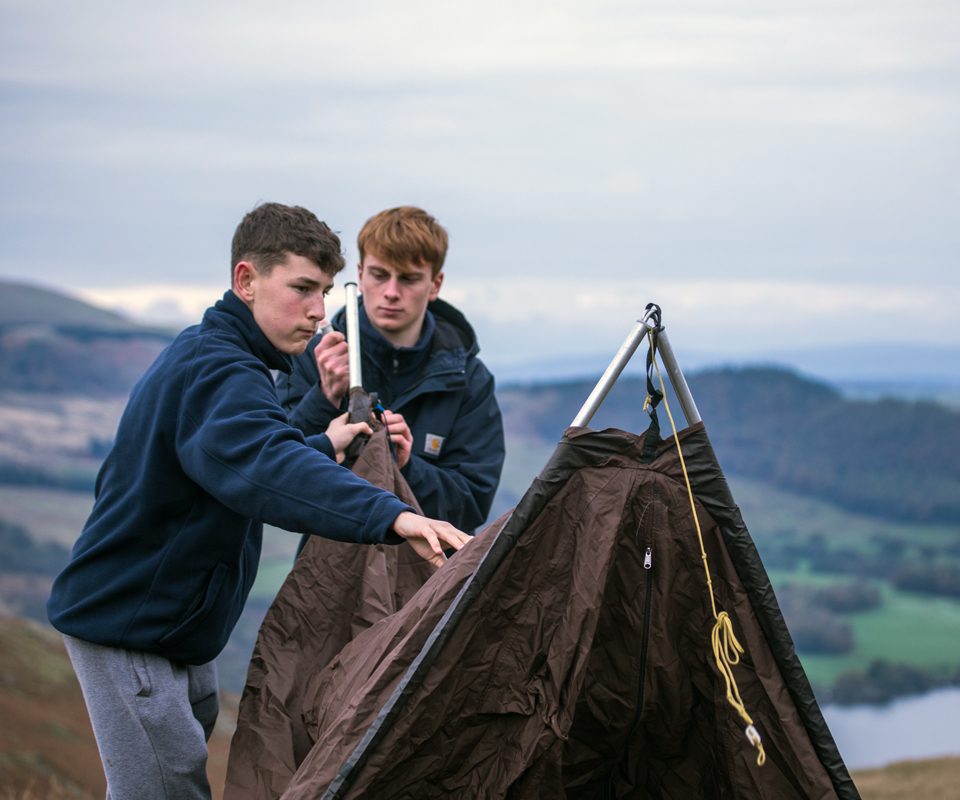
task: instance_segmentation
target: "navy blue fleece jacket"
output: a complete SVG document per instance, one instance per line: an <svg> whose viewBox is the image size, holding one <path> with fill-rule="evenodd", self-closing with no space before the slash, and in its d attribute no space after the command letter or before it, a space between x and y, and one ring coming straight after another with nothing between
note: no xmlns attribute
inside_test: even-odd
<svg viewBox="0 0 960 800"><path fill-rule="evenodd" d="M478 357L479 348L473 328L456 308L440 299L430 304L416 346L396 348L372 327L360 300L360 324L363 384L367 391L376 392L385 407L403 415L413 435L412 455L402 471L426 516L446 520L461 530L471 531L486 521L499 483L505 453L502 418L494 391L494 378ZM292 422L310 436L325 430L331 419L347 410L345 400L342 408L335 408L322 392L313 351L321 337L314 337L305 352L294 359L293 372L278 377L279 397ZM331 323L343 333L346 313L341 309Z"/></svg>
<svg viewBox="0 0 960 800"><path fill-rule="evenodd" d="M242 610L258 569L263 523L346 541L373 543L402 541L389 530L396 516L410 507L334 463L326 437L308 438L290 424L279 403L271 370L290 371L290 358L276 350L260 330L247 306L230 291L196 325L184 330L157 359L134 388L118 428L116 440L97 477L95 505L68 564L55 581L48 604L49 621L61 632L95 643L157 653L174 660L197 665L211 660L222 650Z"/></svg>

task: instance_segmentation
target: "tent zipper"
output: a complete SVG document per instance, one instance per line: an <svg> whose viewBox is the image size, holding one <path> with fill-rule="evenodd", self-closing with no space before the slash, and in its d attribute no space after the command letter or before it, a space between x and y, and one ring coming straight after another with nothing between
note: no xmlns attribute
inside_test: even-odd
<svg viewBox="0 0 960 800"><path fill-rule="evenodd" d="M643 561L643 568L647 573L644 590L644 602L640 656L640 668L638 680L638 696L635 715L634 728L638 725L643 707L645 693L644 689L649 639L650 617L650 608L652 596L653 581L652 577L653 559L653 550L652 545L648 545L645 550ZM617 770L613 769L603 787L600 800L609 800L615 797L614 790L614 783Z"/></svg>
<svg viewBox="0 0 960 800"><path fill-rule="evenodd" d="M639 689L637 707L637 719L639 720L644 700L644 688L649 639L650 617L650 609L653 585L652 572L653 563L652 544L646 547L643 563L643 567L647 574L645 585L645 592L641 646L640 661Z"/></svg>

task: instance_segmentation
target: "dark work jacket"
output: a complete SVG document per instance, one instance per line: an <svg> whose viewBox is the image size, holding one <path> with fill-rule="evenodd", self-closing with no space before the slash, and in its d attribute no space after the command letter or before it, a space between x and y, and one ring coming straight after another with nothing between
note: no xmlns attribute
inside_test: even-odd
<svg viewBox="0 0 960 800"><path fill-rule="evenodd" d="M63 633L98 644L157 653L175 661L198 664L210 661L222 650L242 610L258 569L263 523L351 542L377 543L402 541L389 529L397 515L410 507L333 462L327 437L307 439L291 425L279 403L271 370L290 371L290 358L276 350L256 324L248 307L230 291L205 314L201 324L187 328L164 350L134 388L118 428L116 440L97 477L95 505L68 564L54 582L47 609L51 623Z"/></svg>
<svg viewBox="0 0 960 800"><path fill-rule="evenodd" d="M473 329L459 311L441 299L430 303L418 343L412 348L395 348L372 327L360 301L361 362L364 390L376 393L385 408L403 415L413 435L412 455L402 472L426 516L446 520L468 533L486 521L499 482L504 456L504 440L501 413L494 394L494 378L476 355L480 351ZM313 351L321 336L312 339L305 352L295 358L292 373L278 376L279 396L293 423L309 435L324 431L332 418L346 411L346 397L340 409L333 406L322 392ZM339 310L331 324L342 333L345 328L345 309Z"/></svg>

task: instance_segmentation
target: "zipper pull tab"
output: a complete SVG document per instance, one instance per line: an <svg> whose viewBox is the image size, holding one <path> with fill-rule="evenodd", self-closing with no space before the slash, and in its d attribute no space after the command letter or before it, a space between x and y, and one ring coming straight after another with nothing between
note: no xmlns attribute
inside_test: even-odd
<svg viewBox="0 0 960 800"><path fill-rule="evenodd" d="M644 570L650 570L652 567L652 547L647 547L645 553L643 564Z"/></svg>

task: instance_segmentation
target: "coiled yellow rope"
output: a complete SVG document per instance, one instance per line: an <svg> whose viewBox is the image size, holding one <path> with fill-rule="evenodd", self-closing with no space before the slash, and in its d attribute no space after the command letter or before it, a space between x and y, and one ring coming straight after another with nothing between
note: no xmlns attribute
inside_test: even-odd
<svg viewBox="0 0 960 800"><path fill-rule="evenodd" d="M735 635L731 618L726 611L717 611L709 565L690 481L682 451L675 422L668 404L665 385L656 356L652 333L649 337L652 361L656 370L661 390L664 407L669 418L683 473L698 538L709 594L713 616L715 620L711 635L712 647L716 665L726 684L726 699L746 724L744 731L746 738L758 750L757 765L762 767L767 759L761 737L742 700L733 671L733 666L737 665L744 650ZM651 399L648 395L644 404L645 410Z"/></svg>

